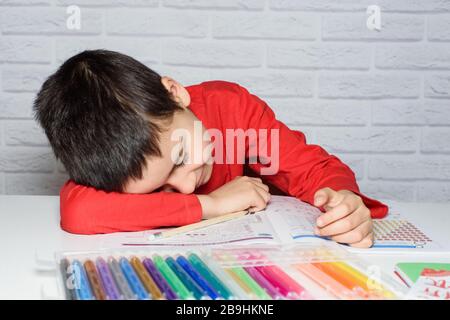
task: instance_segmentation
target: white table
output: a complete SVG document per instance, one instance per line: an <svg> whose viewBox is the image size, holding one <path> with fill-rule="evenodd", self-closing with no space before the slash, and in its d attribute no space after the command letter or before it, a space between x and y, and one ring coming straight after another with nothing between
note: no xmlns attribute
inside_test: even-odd
<svg viewBox="0 0 450 320"><path fill-rule="evenodd" d="M2 256L0 260L0 299L34 299L57 298L56 274L54 260L54 252L64 250L98 250L102 241L107 235L84 236L69 234L61 230L59 224L59 196L14 196L0 195L0 252ZM401 203L402 214L420 221L423 226L435 229L440 236L439 241L450 243L450 204L420 203ZM387 254L361 254L362 258L374 265L378 266L387 273L392 274L395 263L399 261L417 261L450 262L450 252L440 253L412 253L407 255Z"/></svg>

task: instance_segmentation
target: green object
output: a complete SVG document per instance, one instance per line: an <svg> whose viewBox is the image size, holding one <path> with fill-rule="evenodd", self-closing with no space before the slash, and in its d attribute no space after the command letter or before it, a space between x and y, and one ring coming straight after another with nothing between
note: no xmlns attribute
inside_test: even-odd
<svg viewBox="0 0 450 320"><path fill-rule="evenodd" d="M223 298L228 300L232 297L232 293L230 291L222 282L195 253L191 253L188 257L189 262L193 265L196 270L204 277L207 282L211 284Z"/></svg>
<svg viewBox="0 0 450 320"><path fill-rule="evenodd" d="M253 292L259 299L270 300L271 298L266 292L263 288L261 288L257 282L241 267L232 267L230 270L244 282Z"/></svg>
<svg viewBox="0 0 450 320"><path fill-rule="evenodd" d="M417 281L420 276L421 272L425 269L441 270L450 271L450 263L435 263L424 262L420 263L396 263L396 270L402 279L410 286Z"/></svg>
<svg viewBox="0 0 450 320"><path fill-rule="evenodd" d="M193 299L193 297L189 291L177 276L167 264L163 259L163 258L157 255L153 255L153 260L155 265L167 281L172 288L177 294L180 298L184 300L189 299Z"/></svg>

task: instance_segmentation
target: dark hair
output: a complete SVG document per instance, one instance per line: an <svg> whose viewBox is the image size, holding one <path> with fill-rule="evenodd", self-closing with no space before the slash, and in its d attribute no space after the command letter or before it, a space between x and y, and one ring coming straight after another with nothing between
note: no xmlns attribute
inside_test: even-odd
<svg viewBox="0 0 450 320"><path fill-rule="evenodd" d="M88 50L71 57L61 65L57 71L46 79L36 97L33 108L36 119L43 128L48 138L56 158L61 160L70 176L76 183L108 191L122 192L128 178L142 179L142 169L146 167L145 156L161 156L159 144L163 120L171 120L175 111L181 108L162 84L160 75L136 60L126 55L116 52L104 50Z"/></svg>

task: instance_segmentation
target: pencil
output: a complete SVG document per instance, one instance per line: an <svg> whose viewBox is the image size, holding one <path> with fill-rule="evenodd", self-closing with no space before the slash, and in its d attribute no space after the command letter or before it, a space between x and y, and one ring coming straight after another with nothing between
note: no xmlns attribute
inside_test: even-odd
<svg viewBox="0 0 450 320"><path fill-rule="evenodd" d="M158 239L170 237L209 226L238 218L250 214L250 211L240 211L205 220L195 223L173 229L152 234L149 236L149 240L153 240Z"/></svg>

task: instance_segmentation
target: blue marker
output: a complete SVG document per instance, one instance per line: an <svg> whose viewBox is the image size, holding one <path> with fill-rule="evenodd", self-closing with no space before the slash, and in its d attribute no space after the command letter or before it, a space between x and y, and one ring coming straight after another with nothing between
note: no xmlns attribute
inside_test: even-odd
<svg viewBox="0 0 450 320"><path fill-rule="evenodd" d="M76 260L74 260L72 266L75 279L75 293L77 300L93 300L94 298L87 276L86 272L83 266L80 261Z"/></svg>
<svg viewBox="0 0 450 320"><path fill-rule="evenodd" d="M184 256L178 256L176 260L178 263L204 291L214 300L222 298L218 293L194 268Z"/></svg>
<svg viewBox="0 0 450 320"><path fill-rule="evenodd" d="M130 264L126 258L122 257L119 262L121 268L130 286L140 300L145 300L150 298L149 295L146 290L143 286L135 272Z"/></svg>
<svg viewBox="0 0 450 320"><path fill-rule="evenodd" d="M108 264L116 284L122 296L125 300L134 300L136 299L136 295L132 290L129 285L122 272L119 264L115 258L111 257L108 260Z"/></svg>
<svg viewBox="0 0 450 320"><path fill-rule="evenodd" d="M165 260L167 264L178 277L186 287L193 295L197 300L208 298L208 296L206 292L198 285L191 278L188 273L185 272L172 257L167 257Z"/></svg>

